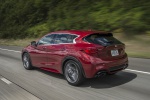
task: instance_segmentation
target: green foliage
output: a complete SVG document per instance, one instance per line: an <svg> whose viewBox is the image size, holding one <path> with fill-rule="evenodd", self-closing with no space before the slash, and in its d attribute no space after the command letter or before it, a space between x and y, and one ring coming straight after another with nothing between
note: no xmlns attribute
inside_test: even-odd
<svg viewBox="0 0 150 100"><path fill-rule="evenodd" d="M37 25L27 29L26 33L30 33L28 35L31 37L43 36L44 34L49 32L47 24L40 24L38 25Z"/></svg>
<svg viewBox="0 0 150 100"><path fill-rule="evenodd" d="M149 4L150 6L150 1L148 0L93 0L95 1L89 0L0 0L0 38L18 38L33 37L37 37L47 33L48 32L58 30L75 29L88 30L86 29L103 30L112 31L117 30L121 30L125 34L138 34L145 33L150 30L150 9Z"/></svg>

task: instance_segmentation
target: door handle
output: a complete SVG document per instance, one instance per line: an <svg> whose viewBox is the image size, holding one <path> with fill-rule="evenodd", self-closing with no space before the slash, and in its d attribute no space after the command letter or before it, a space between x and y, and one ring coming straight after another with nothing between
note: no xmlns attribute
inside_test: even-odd
<svg viewBox="0 0 150 100"><path fill-rule="evenodd" d="M65 49L65 47L63 47L59 50L64 51Z"/></svg>
<svg viewBox="0 0 150 100"><path fill-rule="evenodd" d="M46 49L46 47L41 47L44 49Z"/></svg>

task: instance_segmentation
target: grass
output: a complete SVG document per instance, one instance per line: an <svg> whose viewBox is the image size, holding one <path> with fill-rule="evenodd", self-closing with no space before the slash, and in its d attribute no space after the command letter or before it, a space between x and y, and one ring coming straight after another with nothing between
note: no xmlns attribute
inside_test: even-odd
<svg viewBox="0 0 150 100"><path fill-rule="evenodd" d="M122 35L118 33L113 35L115 36L113 37L115 37L121 41L126 44L126 51L128 55L128 56L132 57L145 58L150 58L150 34L144 35L138 35L130 37L131 36L126 37L126 38ZM0 45L16 46L25 46L29 44L30 44L31 41L36 40L35 38L28 38L24 39L0 39Z"/></svg>
<svg viewBox="0 0 150 100"><path fill-rule="evenodd" d="M120 40L124 43L125 43L126 47L126 51L129 56L131 57L146 58L150 58L150 35L146 34L148 35L144 34L145 35L138 35L125 37L119 34L115 34L114 36Z"/></svg>
<svg viewBox="0 0 150 100"><path fill-rule="evenodd" d="M13 46L19 46L23 47L28 45L29 44L31 43L29 42L36 40L35 38L28 38L24 39L0 39L0 45Z"/></svg>

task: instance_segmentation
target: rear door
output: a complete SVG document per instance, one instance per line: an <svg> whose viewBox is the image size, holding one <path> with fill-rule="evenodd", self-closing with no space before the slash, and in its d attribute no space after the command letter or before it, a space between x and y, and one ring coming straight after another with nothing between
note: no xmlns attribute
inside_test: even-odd
<svg viewBox="0 0 150 100"><path fill-rule="evenodd" d="M48 58L48 67L53 69L60 70L61 70L61 64L63 59L68 53L68 46L70 47L73 43L74 41L72 40L78 36L62 33L57 33L55 36L54 44L48 47L47 50L47 55L49 55Z"/></svg>

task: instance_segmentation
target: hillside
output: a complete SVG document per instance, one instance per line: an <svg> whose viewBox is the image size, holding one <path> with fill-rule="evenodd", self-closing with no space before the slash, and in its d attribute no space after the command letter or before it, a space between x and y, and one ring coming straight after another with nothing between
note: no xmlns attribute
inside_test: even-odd
<svg viewBox="0 0 150 100"><path fill-rule="evenodd" d="M130 35L150 33L150 7L149 9L150 1L148 0L93 0L95 1L89 0L0 0L0 38L13 38L15 39L20 38L33 37L38 37L48 32L55 31L55 30L76 29L83 29L104 30L118 32L124 34L126 36Z"/></svg>

